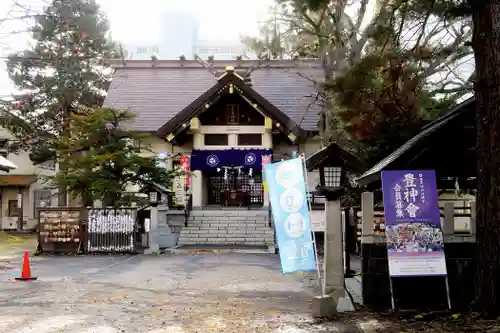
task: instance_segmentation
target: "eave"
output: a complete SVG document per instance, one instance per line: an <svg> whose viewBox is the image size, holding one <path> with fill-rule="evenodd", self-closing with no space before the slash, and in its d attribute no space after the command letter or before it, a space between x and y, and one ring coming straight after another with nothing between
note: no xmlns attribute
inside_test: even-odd
<svg viewBox="0 0 500 333"><path fill-rule="evenodd" d="M190 120L198 115L215 103L223 96L230 93L230 88L233 93L237 93L258 111L265 116L272 118L276 123L277 129L288 137L292 142L296 143L306 138L307 132L301 128L285 114L243 81L243 78L237 74L232 70L227 70L227 72L219 78L217 83L182 110L165 124L157 130L156 134L168 141L172 142L175 137L190 127Z"/></svg>

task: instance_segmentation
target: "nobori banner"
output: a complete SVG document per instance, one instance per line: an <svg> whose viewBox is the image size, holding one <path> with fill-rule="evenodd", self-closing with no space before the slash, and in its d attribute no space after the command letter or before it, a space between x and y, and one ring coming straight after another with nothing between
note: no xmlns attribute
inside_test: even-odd
<svg viewBox="0 0 500 333"><path fill-rule="evenodd" d="M401 171L382 171L382 185L384 201L384 209L389 266L389 272L392 277L415 276L447 276L443 236L440 219L435 172L431 170L405 170Z"/></svg>
<svg viewBox="0 0 500 333"><path fill-rule="evenodd" d="M282 273L288 273L300 271L311 271L316 269L316 260L311 230L307 196L304 173L303 162L300 158L264 165L265 176L268 186L268 190L279 249L282 269Z"/></svg>

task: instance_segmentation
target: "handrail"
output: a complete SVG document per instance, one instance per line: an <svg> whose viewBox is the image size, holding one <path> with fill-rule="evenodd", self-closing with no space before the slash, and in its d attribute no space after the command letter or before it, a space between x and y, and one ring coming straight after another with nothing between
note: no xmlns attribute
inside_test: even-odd
<svg viewBox="0 0 500 333"><path fill-rule="evenodd" d="M271 227L272 227L272 212L270 204L268 207L268 226Z"/></svg>
<svg viewBox="0 0 500 333"><path fill-rule="evenodd" d="M188 194L187 196L187 200L185 210L185 222L184 224L186 228L188 225L188 220L190 213L192 209L192 194Z"/></svg>

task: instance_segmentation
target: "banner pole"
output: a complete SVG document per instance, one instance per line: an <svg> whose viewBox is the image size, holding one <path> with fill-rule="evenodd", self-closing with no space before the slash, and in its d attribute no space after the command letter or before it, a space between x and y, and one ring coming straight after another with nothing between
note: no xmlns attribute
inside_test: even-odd
<svg viewBox="0 0 500 333"><path fill-rule="evenodd" d="M392 310L395 310L395 303L394 292L393 287L392 278L389 274L390 289L391 301Z"/></svg>
<svg viewBox="0 0 500 333"><path fill-rule="evenodd" d="M445 276L446 291L447 295L447 299L449 310L451 310L451 301L449 287L448 275Z"/></svg>
<svg viewBox="0 0 500 333"><path fill-rule="evenodd" d="M316 261L316 267L318 278L318 282L321 292L321 296L325 296L326 293L325 286L322 280L321 274L319 257L317 249L317 245L315 233L312 229L311 219L309 217L310 230L312 234L313 243L313 247ZM303 168L306 192L306 198L308 205L308 213L310 217L311 211L311 203L309 199L309 192L308 181L307 170L305 162L305 157L302 153L299 158L302 160L302 166Z"/></svg>

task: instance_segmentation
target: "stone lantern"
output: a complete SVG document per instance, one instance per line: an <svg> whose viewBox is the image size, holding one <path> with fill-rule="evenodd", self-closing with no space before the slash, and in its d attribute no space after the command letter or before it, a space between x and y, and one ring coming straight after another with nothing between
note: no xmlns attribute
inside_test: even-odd
<svg viewBox="0 0 500 333"><path fill-rule="evenodd" d="M346 266L347 275L351 273L349 262L349 251L344 251L344 227L342 221L342 213L340 200L346 189L353 185L351 175L360 174L366 170L366 166L363 161L351 153L333 143L313 154L306 159L306 167L308 172L319 170L319 182L314 193L325 196L325 207L324 254L323 269L324 273L322 289L326 294L315 298L313 304L313 316L318 317L328 317L335 311L341 299L345 298L344 267ZM355 226L346 225L345 230L347 234ZM343 264L346 256L347 265ZM348 252L347 256L343 255Z"/></svg>

